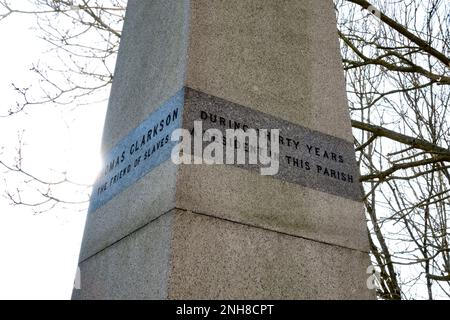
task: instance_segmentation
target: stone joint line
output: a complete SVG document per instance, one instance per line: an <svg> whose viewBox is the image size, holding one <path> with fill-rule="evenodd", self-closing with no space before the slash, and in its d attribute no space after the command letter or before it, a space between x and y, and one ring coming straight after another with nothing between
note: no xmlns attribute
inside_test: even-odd
<svg viewBox="0 0 450 320"><path fill-rule="evenodd" d="M132 231L128 234L110 244L80 261L79 260L79 265L80 265L90 259L102 252L113 246L137 232L146 227L152 223L175 210L177 210L202 216L206 217L220 220L240 225L249 227L280 234L285 236L311 241L322 244L340 248L354 251L368 254L369 252L328 242L315 239L309 237L301 236L290 233L259 226L248 223L241 222L212 215L210 214L198 212L182 208L177 207L173 207L173 208L165 212L141 226Z"/></svg>

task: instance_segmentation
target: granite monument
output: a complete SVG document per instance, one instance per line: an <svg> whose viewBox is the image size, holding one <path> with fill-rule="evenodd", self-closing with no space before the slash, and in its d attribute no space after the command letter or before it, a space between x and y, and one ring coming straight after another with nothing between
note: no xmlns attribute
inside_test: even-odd
<svg viewBox="0 0 450 320"><path fill-rule="evenodd" d="M369 258L365 219L347 104L345 86L332 0L129 0L119 54L103 133L102 150L104 165L93 189L79 261L81 290L74 290L73 299L372 299L375 293L367 288ZM261 141L267 141L266 155L276 171L262 175L261 164L207 162L196 156L191 163L174 161L181 144L191 139L186 136L177 141L174 132L184 128L195 139L200 133L201 145L182 151L187 156L196 148L206 153L207 142L216 142L214 153L217 157L221 145L227 146L226 133L231 130L247 133L256 132ZM252 153L262 156L248 141L230 139L236 151L243 150L247 159ZM210 129L215 138L201 136ZM202 132L195 132L195 123L200 123Z"/></svg>

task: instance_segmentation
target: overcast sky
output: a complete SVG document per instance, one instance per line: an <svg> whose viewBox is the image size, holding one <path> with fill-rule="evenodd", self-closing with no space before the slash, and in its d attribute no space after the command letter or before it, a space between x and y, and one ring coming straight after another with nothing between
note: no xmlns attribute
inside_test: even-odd
<svg viewBox="0 0 450 320"><path fill-rule="evenodd" d="M0 250L1 254L0 275L0 299L70 299L86 214L84 210L59 207L49 212L35 215L30 208L13 206L3 193L5 187L15 189L15 175L7 174L2 166L0 170ZM29 108L19 115L0 119L0 146L2 154L1 159L12 166L18 143L17 135L25 128L23 135L24 168L43 178L53 178L52 170L69 170L70 176L78 182L91 183L94 179L100 163L99 155L101 134L107 102L104 102L72 110L71 106L63 108L50 105ZM10 107L14 106L17 96L11 86L12 81L26 87L36 78L29 69L49 47L36 37L36 32L30 29L34 23L33 16L13 16L0 23L0 33L2 45L0 52L0 114L4 115Z"/></svg>

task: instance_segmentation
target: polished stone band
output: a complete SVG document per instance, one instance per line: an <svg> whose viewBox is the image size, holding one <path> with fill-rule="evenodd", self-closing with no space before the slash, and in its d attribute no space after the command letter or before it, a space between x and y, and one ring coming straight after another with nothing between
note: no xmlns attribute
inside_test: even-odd
<svg viewBox="0 0 450 320"><path fill-rule="evenodd" d="M189 88L183 88L161 106L134 130L118 143L105 157L103 168L93 188L89 212L93 212L160 164L170 159L172 151L178 142L171 141L172 131L182 127L192 132L194 121L202 121L203 130L214 128L220 130L225 134L226 129L241 129L245 131L249 129L280 129L279 143L280 147L279 158L279 172L272 177L357 201L361 199L361 191L353 144L347 141L312 130L238 104ZM259 170L260 165L234 164L238 167L249 170Z"/></svg>
<svg viewBox="0 0 450 320"><path fill-rule="evenodd" d="M133 184L153 169L170 158L172 150L177 143L171 141L171 133L176 129L181 127L184 97L184 89L182 89L162 105L135 129L119 142L105 157L102 169L93 188L90 202L89 213L94 212L129 186Z"/></svg>
<svg viewBox="0 0 450 320"><path fill-rule="evenodd" d="M244 130L251 129L280 129L279 143L280 147L279 158L280 167L278 173L272 177L328 193L357 201L361 201L361 186L359 180L359 171L355 159L355 153L353 144L345 140L303 127L284 120L229 101L190 88L186 88L184 111L183 127L192 130L194 121L202 121L203 130L205 131L211 128L220 129L223 133L227 129L240 129ZM259 170L260 165L238 165L234 165L249 170Z"/></svg>

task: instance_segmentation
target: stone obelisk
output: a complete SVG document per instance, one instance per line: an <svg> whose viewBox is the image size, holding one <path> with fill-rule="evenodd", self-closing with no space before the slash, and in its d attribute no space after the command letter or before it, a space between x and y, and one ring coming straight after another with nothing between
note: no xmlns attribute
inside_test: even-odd
<svg viewBox="0 0 450 320"><path fill-rule="evenodd" d="M375 294L367 288L369 260L365 220L354 150L332 0L129 0L126 17L104 129L102 147L104 166L94 187L79 260L81 289L73 292L74 299L369 299ZM279 128L279 172L275 175L261 175L259 171L243 165L175 164L170 155L176 143L170 139L176 128L190 129L194 120L202 120L205 128L216 128L223 131L230 128Z"/></svg>

